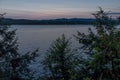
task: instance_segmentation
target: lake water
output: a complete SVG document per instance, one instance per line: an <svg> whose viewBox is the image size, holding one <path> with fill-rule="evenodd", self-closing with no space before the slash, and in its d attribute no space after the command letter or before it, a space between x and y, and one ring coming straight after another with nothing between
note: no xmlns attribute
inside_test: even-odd
<svg viewBox="0 0 120 80"><path fill-rule="evenodd" d="M77 34L77 31L79 31L83 33L87 33L86 34L88 33L88 29L89 27L92 28L93 31L95 31L93 26L91 25L12 25L12 27L11 25L12 29L17 29L17 30L16 34L18 38L19 50L20 53L23 54L29 51L32 51L38 48L39 48L39 53L40 55L39 60L41 60L46 52L46 51L50 46L50 45L53 41L54 40L59 37L63 34L65 34L67 38L71 38L72 43L72 47L74 48L79 46L78 42L77 42L73 36L73 34ZM42 65L37 63L34 63L34 64L30 66L33 71L37 71L36 73L38 72L39 74L38 75L43 73L42 70L43 72L42 67ZM120 26L119 27L120 29Z"/></svg>
<svg viewBox="0 0 120 80"><path fill-rule="evenodd" d="M77 30L78 31L85 33L88 33L88 29L90 26L93 30L93 26L91 25L12 25L12 28L17 29L17 33L16 31L17 34L19 46L19 50L21 53L34 50L37 48L39 48L40 53L41 52L45 52L50 46L50 45L53 41L54 40L59 37L63 34L65 34L67 38L72 38L71 40L73 43L72 45L74 46L78 44L74 37L73 36L73 34L77 34Z"/></svg>
<svg viewBox="0 0 120 80"><path fill-rule="evenodd" d="M90 26L93 30L95 28L91 25L12 25L12 27L11 25L12 29L17 29L16 34L18 38L19 50L20 54L23 54L29 51L32 51L38 48L39 48L39 52L40 56L37 60L39 63L39 65L37 62L32 64L31 66L30 66L33 71L39 71L35 73L38 73L38 75L43 73L43 71L42 66L39 61L41 61L42 58L43 60L44 55L50 46L53 41L54 40L61 36L62 34L66 34L64 35L68 38L71 38L72 43L72 47L74 48L78 46L78 43L73 36L73 34L77 34L77 30L78 31L85 33L88 33L88 29Z"/></svg>

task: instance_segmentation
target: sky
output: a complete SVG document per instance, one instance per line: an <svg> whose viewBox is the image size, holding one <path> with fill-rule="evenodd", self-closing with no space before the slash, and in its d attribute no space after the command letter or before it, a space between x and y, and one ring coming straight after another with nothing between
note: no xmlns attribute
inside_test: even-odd
<svg viewBox="0 0 120 80"><path fill-rule="evenodd" d="M111 13L111 15L115 16L119 16L120 14L120 0L0 0L0 13L2 13L6 12L7 14L4 16L8 18L23 19L40 19L38 20L45 19L49 19L66 18L92 18L93 16L91 14L98 10L98 7L102 7L105 11L107 11Z"/></svg>

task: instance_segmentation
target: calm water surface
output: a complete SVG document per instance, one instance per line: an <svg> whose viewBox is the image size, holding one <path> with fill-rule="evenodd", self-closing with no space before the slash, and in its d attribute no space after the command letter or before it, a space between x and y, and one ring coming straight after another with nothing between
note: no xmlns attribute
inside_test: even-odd
<svg viewBox="0 0 120 80"><path fill-rule="evenodd" d="M88 28L91 27L93 29L92 25L13 25L12 28L17 29L17 33L19 46L19 49L21 53L28 51L31 51L37 49L35 48L39 48L40 52L44 52L48 49L50 45L53 41L54 40L59 37L63 34L65 34L67 38L72 38L71 41L73 42L73 46L78 44L77 43L77 42L73 36L73 34L76 34L78 30L79 31L84 33L88 33Z"/></svg>
<svg viewBox="0 0 120 80"><path fill-rule="evenodd" d="M91 25L12 25L12 29L17 29L17 33L16 34L18 38L19 47L19 51L22 55L23 52L23 54L29 51L32 51L36 49L37 48L39 48L40 57L38 58L40 62L42 58L43 60L43 57L46 51L50 46L50 45L53 41L54 40L59 37L63 34L65 34L67 38L71 38L72 43L72 47L74 48L80 45L78 43L73 36L73 34L77 34L77 31L79 31L83 33L87 33L86 34L88 33L88 29L89 27L92 28L93 31L95 31L94 27ZM35 71L37 73L34 75L38 75L43 73L43 69L41 64L38 64L37 62L35 63L34 63L30 66L31 70ZM119 27L120 29L120 26Z"/></svg>
<svg viewBox="0 0 120 80"><path fill-rule="evenodd" d="M93 30L93 26L89 25L12 25L12 29L17 29L17 30L16 34L18 38L19 50L20 53L23 54L29 51L32 51L38 48L39 48L39 51L40 57L38 57L37 61L39 62L37 63L38 62L34 63L30 66L31 70L35 71L37 73L34 75L38 75L43 73L43 67L42 67L43 65L39 63L41 62L44 57L45 54L48 49L53 41L54 40L59 37L63 34L65 34L67 38L71 38L72 43L72 47L74 48L79 45L78 44L78 43L73 36L73 34L77 34L77 30L78 31L85 33L88 33L88 29L90 26Z"/></svg>

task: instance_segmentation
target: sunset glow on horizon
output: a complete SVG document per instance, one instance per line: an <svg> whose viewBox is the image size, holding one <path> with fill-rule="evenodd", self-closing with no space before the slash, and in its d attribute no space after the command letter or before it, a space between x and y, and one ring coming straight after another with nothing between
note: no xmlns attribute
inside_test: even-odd
<svg viewBox="0 0 120 80"><path fill-rule="evenodd" d="M112 13L117 13L117 15L120 15L120 0L0 0L0 13L4 13L4 12L8 13L6 15L7 18L26 19L48 19L65 18L92 18L91 12L92 13L93 13L98 10L98 8L99 6L103 8L106 11L112 11Z"/></svg>

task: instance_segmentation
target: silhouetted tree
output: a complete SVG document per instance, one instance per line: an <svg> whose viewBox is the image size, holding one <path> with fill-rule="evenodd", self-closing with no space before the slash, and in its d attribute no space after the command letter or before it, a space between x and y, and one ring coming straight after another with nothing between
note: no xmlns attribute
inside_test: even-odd
<svg viewBox="0 0 120 80"><path fill-rule="evenodd" d="M120 15L118 18L119 24L120 22Z"/></svg>
<svg viewBox="0 0 120 80"><path fill-rule="evenodd" d="M29 53L29 52L25 54L21 53L18 52L18 47L16 33L15 35L16 30L10 30L9 28L10 26L3 24L3 20L4 20L3 14L1 14L0 17L0 80L22 80L26 79L25 80L29 79L29 77L32 77L31 73L29 68L28 68L30 63L35 60L35 59L37 56L37 52L38 50L33 51L35 52Z"/></svg>
<svg viewBox="0 0 120 80"><path fill-rule="evenodd" d="M94 30L94 33L90 27L89 30L89 34L86 34L78 32L77 36L76 34L75 36L79 42L81 46L80 50L82 51L80 55L83 54L88 57L87 58L87 59L83 57L80 58L81 67L80 65L81 71L80 69L81 75L80 74L81 80L87 79L88 80L119 80L120 78L120 30L116 28L112 21L111 17L109 17L100 7L100 10L96 12L98 13L93 14L96 19L95 23L94 27L95 25L96 33Z"/></svg>
<svg viewBox="0 0 120 80"><path fill-rule="evenodd" d="M48 73L46 77L46 80L75 80L75 72L74 74L75 70L75 56L72 51L70 47L71 43L69 39L66 39L64 35L62 35L62 37L55 40L51 46L48 51L48 53L45 57L43 64L44 64L44 68L46 69Z"/></svg>

